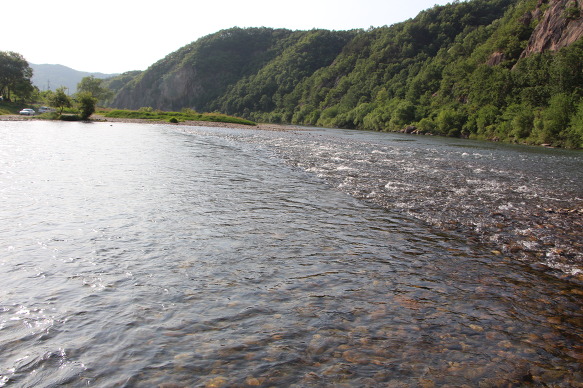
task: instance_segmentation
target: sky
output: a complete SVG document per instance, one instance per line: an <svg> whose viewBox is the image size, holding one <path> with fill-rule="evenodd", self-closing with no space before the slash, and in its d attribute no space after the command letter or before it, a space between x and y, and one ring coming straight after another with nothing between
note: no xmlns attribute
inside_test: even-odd
<svg viewBox="0 0 583 388"><path fill-rule="evenodd" d="M96 0L90 1L68 0L29 0L24 3L10 0L2 4L2 31L0 35L0 51L14 51L22 55L31 64L59 64L81 71L111 74L134 70L144 70L160 59L199 38L232 27L267 27L306 30L317 28L332 30L345 30L384 26L404 21L437 4L443 5L449 2L441 0L279 0L192 0L188 1L182 0Z"/></svg>

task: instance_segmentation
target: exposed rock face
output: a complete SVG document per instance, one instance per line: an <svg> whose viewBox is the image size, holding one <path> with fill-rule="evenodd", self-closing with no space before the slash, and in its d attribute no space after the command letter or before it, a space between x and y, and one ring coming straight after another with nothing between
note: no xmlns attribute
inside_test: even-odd
<svg viewBox="0 0 583 388"><path fill-rule="evenodd" d="M141 107L152 107L156 109L179 109L184 106L185 96L190 96L186 106L196 107L194 102L204 90L193 82L193 79L196 74L195 70L187 71L190 69L182 68L161 78L157 73L150 74L146 74L147 77L151 78L137 84L135 90L129 89L122 89L116 97L115 106L128 109L137 109Z"/></svg>
<svg viewBox="0 0 583 388"><path fill-rule="evenodd" d="M521 54L521 58L528 56L533 53L538 53L549 50L554 51L558 50L573 43L583 36L583 0L550 0L549 7L544 14L541 20L533 32L526 48ZM540 15L540 8L543 4L544 0L540 0L539 4L532 14L532 18Z"/></svg>
<svg viewBox="0 0 583 388"><path fill-rule="evenodd" d="M494 66L498 65L505 60L505 56L504 53L500 52L494 52L490 57L487 62L488 65L490 66Z"/></svg>

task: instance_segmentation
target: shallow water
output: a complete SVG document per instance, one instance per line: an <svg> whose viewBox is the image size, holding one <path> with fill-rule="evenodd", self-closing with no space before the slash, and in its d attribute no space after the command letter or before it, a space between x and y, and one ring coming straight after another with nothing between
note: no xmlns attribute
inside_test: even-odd
<svg viewBox="0 0 583 388"><path fill-rule="evenodd" d="M576 167L581 162L576 153L535 153L542 178L520 182L510 173L519 169L512 158L509 167L497 151L423 140L414 144L409 137L381 137L377 134L321 131L290 133L150 125L29 122L0 124L0 274L0 386L432 386L489 386L535 384L575 386L582 381L582 288L576 277L567 279L496 253L482 239L468 240L465 229L447 230L430 221L438 212L422 217L441 186L452 190L441 197L452 208L465 185L454 186L455 169L470 171L489 184L483 197L499 196L500 206L514 203L496 183L498 179L510 187L527 184L538 189L528 201L557 194L581 196L576 170L570 175L563 166L554 173L544 172L545 164ZM457 163L465 152L475 158L470 167ZM531 154L518 150L528 166ZM577 271L577 265L567 263L567 271Z"/></svg>
<svg viewBox="0 0 583 388"><path fill-rule="evenodd" d="M377 204L391 211L407 215L447 232L459 232L466 238L488 244L501 254L536 265L541 265L583 278L583 152L509 145L445 138L344 130L312 129L303 136L279 133L267 140L265 135L252 136L254 142L270 146L289 163L317 176L328 184L357 198ZM235 136L233 138L249 140L249 136Z"/></svg>

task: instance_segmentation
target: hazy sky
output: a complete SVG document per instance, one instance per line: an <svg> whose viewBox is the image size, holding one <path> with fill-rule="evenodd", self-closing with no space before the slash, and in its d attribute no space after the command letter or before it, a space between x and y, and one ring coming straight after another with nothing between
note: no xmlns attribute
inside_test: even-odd
<svg viewBox="0 0 583 388"><path fill-rule="evenodd" d="M68 0L29 0L25 2L13 1L4 1L2 5L2 28L0 32L0 51L15 51L23 55L28 62L38 64L61 64L81 71L111 73L119 73L131 70L143 70L166 55L203 36L231 27L269 27L302 30L317 28L336 30L376 27L397 23L416 16L419 12L436 4L445 5L450 1L432 0L288 0L284 1L270 0L193 0L189 1L181 0L98 0L90 1Z"/></svg>

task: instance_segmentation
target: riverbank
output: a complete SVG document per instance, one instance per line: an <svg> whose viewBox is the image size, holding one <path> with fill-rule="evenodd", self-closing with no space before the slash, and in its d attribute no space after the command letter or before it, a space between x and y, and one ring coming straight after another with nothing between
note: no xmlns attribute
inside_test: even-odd
<svg viewBox="0 0 583 388"><path fill-rule="evenodd" d="M138 123L144 123L181 125L192 126L211 127L234 128L266 130L276 131L295 130L301 129L297 126L259 123L255 125L249 125L233 123L206 121L197 121L189 120L183 121L173 124L166 121L160 120L137 119L121 118L113 118L95 114L91 116L91 121L102 122Z"/></svg>
<svg viewBox="0 0 583 388"><path fill-rule="evenodd" d="M165 124L208 127L239 128L248 129L276 131L299 130L302 128L291 125L285 125L262 123L255 125L248 125L231 123L208 121L184 121L174 124L161 120L138 119L126 118L113 118L101 115L95 114L90 117L90 122L130 123L151 124ZM17 121L40 120L45 120L45 119L33 116L13 115L0 115L0 121Z"/></svg>

